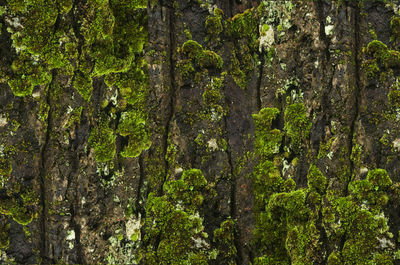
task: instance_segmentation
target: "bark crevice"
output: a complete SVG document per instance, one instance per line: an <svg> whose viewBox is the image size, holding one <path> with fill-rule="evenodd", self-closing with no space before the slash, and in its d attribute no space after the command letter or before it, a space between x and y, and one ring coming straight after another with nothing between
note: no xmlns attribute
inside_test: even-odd
<svg viewBox="0 0 400 265"><path fill-rule="evenodd" d="M50 140L50 133L52 129L52 105L50 101L52 84L54 80L55 70L52 70L52 80L49 85L45 96L46 98L45 100L47 105L49 106L46 126L45 129L46 130L45 139L40 155L40 190L41 219L40 226L40 246L39 253L40 251L40 256L44 264L48 263L47 251L46 228L47 216L46 193L46 183L47 167L46 169L47 161L47 153Z"/></svg>

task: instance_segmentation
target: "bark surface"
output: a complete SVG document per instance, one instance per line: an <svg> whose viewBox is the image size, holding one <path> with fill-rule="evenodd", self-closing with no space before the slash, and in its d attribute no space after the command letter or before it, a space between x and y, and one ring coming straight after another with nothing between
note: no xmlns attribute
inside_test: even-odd
<svg viewBox="0 0 400 265"><path fill-rule="evenodd" d="M398 1L339 1L161 0L54 0L0 0L0 263L9 264L330 264L400 264L400 89L398 77L400 73L400 18Z"/></svg>

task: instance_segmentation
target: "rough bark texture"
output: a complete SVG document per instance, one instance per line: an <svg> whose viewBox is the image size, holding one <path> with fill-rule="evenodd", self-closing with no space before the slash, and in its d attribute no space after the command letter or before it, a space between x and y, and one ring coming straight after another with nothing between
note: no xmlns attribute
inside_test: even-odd
<svg viewBox="0 0 400 265"><path fill-rule="evenodd" d="M398 1L339 1L161 0L56 0L0 0L0 263L9 264L393 264L399 264L400 198L400 19Z"/></svg>

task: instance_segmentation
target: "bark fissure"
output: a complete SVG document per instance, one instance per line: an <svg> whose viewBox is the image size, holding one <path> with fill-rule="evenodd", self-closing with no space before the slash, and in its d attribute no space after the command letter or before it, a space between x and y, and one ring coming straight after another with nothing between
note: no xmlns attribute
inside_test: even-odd
<svg viewBox="0 0 400 265"><path fill-rule="evenodd" d="M81 243L80 241L81 229L80 225L76 222L77 212L76 208L80 206L79 197L79 187L73 185L72 188L73 190L68 194L74 197L70 198L71 202L69 208L71 216L70 225L74 231L75 235L74 247L76 251L76 262L80 264L84 264L85 262ZM78 145L73 144L71 153L74 154L72 158L71 165L72 169L68 177L67 192L69 192L72 184L80 185L77 179L79 168L79 155L77 152Z"/></svg>
<svg viewBox="0 0 400 265"><path fill-rule="evenodd" d="M353 10L354 14L354 47L353 54L354 58L355 76L355 111L352 120L350 128L349 150L350 170L351 178L355 167L354 162L351 156L353 148L354 143L353 143L355 131L356 123L359 117L360 109L361 84L360 77L360 63L359 59L360 43L360 13L359 15L360 10L358 2ZM349 190L347 186L346 192Z"/></svg>
<svg viewBox="0 0 400 265"><path fill-rule="evenodd" d="M145 177L145 168L144 155L142 152L139 156L139 181L136 196L136 211L138 211L143 216L145 216L145 210L142 206L140 202L141 196L141 191Z"/></svg>
<svg viewBox="0 0 400 265"><path fill-rule="evenodd" d="M227 132L226 135L226 139L227 145L226 152L228 160L230 177L229 178L231 182L230 199L230 213L232 220L236 220L237 216L236 209L236 177L234 173L234 167L232 159L232 153L229 138ZM234 234L234 244L237 251L237 253L236 260L237 264L242 264L241 247L241 245L239 241L239 235L237 229L235 229ZM228 118L224 117L224 124L226 130L227 126L227 119Z"/></svg>
<svg viewBox="0 0 400 265"><path fill-rule="evenodd" d="M262 105L261 96L261 88L263 75L263 71L265 63L265 59L262 53L259 53L258 55L260 59L259 74L257 82L257 109L260 110Z"/></svg>
<svg viewBox="0 0 400 265"><path fill-rule="evenodd" d="M359 67L360 67L359 57L360 39L359 31L360 29L359 4L358 1L352 9L354 18L353 30L354 32L354 48L352 52L354 64L354 86L354 94L355 99L354 106L355 108L353 116L351 120L349 137L348 142L348 149L349 171L349 179L346 184L344 192L344 196L348 196L349 185L352 179L355 166L352 157L353 143L356 123L359 116L359 108L360 110L359 102L359 98L361 93L360 88L361 88ZM343 250L346 241L347 235L347 230L342 237L340 243L340 250Z"/></svg>
<svg viewBox="0 0 400 265"><path fill-rule="evenodd" d="M170 127L174 116L175 106L175 85L176 87L175 79L175 75L174 64L175 66L174 57L175 50L174 39L175 41L174 32L174 8L169 6L169 57L170 83L169 94L170 92L169 111L165 127L164 138L164 147L163 154L165 165L165 170L164 183L168 179L169 163L167 156Z"/></svg>
<svg viewBox="0 0 400 265"><path fill-rule="evenodd" d="M45 141L42 148L40 155L40 200L41 209L40 238L41 242L40 247L40 256L45 265L48 260L47 253L47 242L46 237L47 231L46 227L47 217L46 193L46 180L47 170L46 166L47 162L47 154L48 147L50 140L50 133L52 129L52 106L50 100L51 90L53 79L54 81L55 70L52 70L52 80L47 89L46 98L46 103L49 107L47 117Z"/></svg>

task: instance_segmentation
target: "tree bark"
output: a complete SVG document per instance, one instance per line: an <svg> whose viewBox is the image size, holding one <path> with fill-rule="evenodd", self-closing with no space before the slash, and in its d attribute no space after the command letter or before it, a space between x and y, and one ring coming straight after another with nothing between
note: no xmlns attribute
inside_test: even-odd
<svg viewBox="0 0 400 265"><path fill-rule="evenodd" d="M0 0L0 262L9 264L364 264L368 260L375 264L400 264L399 236L400 170L400 89L397 76L400 72L400 24L398 1L304 1L140 0L32 1Z"/></svg>

